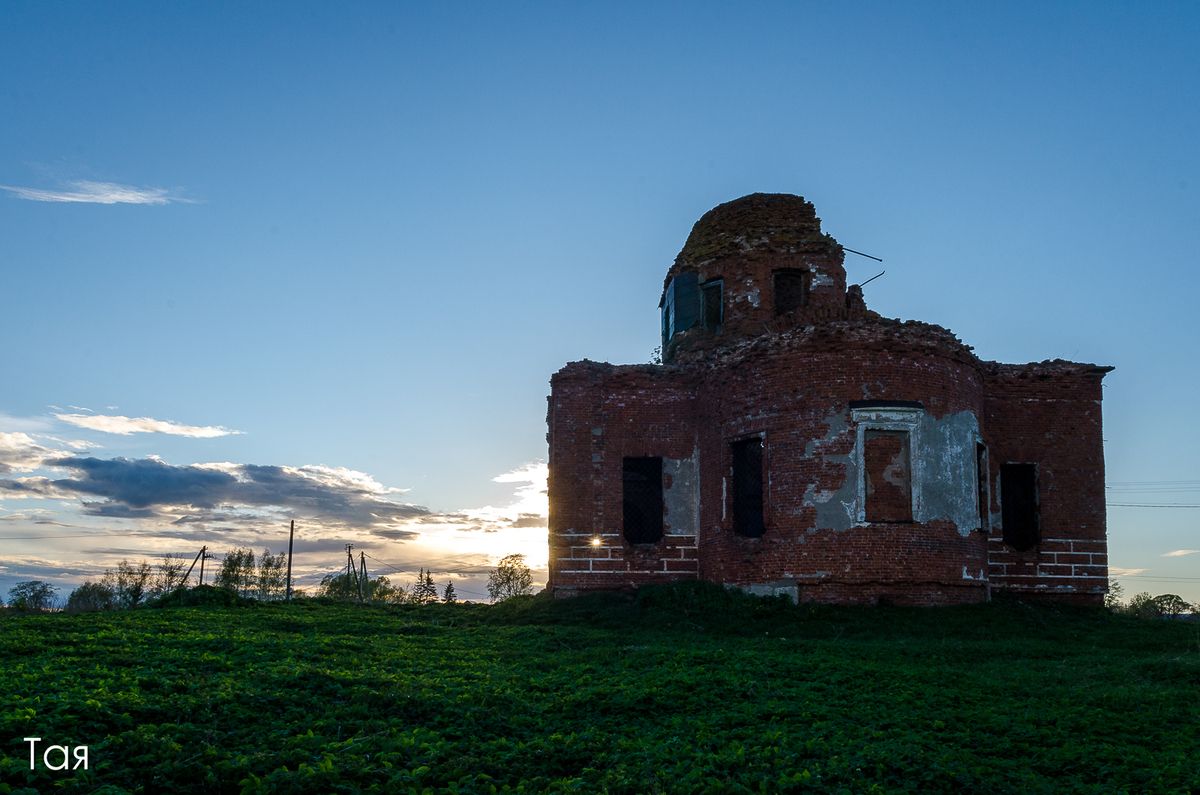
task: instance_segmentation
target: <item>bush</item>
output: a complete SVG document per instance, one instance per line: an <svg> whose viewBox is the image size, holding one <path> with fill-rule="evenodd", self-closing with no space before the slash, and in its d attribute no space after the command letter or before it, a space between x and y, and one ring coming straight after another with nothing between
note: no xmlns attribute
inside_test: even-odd
<svg viewBox="0 0 1200 795"><path fill-rule="evenodd" d="M57 591L57 587L45 581L36 580L19 583L9 590L9 607L20 612L41 612L49 610L52 606Z"/></svg>
<svg viewBox="0 0 1200 795"><path fill-rule="evenodd" d="M1186 612L1190 612L1191 605L1179 596L1175 594L1165 594L1154 597L1153 601L1160 615L1174 617Z"/></svg>
<svg viewBox="0 0 1200 795"><path fill-rule="evenodd" d="M242 606L254 604L253 600L242 598L229 590L209 585L204 585L186 589L179 589L148 601L148 606L156 608L190 606Z"/></svg>
<svg viewBox="0 0 1200 795"><path fill-rule="evenodd" d="M115 609L117 605L117 598L112 588L103 581L96 582L86 581L70 594L65 608L67 613L76 613L106 611Z"/></svg>
<svg viewBox="0 0 1200 795"><path fill-rule="evenodd" d="M253 595L258 585L258 579L254 552L249 548L235 548L226 553L215 579L215 585L241 596L248 597Z"/></svg>
<svg viewBox="0 0 1200 795"><path fill-rule="evenodd" d="M532 594L532 573L524 558L524 554L513 554L505 557L500 561L497 568L489 576L487 589L492 602L499 602L517 596Z"/></svg>

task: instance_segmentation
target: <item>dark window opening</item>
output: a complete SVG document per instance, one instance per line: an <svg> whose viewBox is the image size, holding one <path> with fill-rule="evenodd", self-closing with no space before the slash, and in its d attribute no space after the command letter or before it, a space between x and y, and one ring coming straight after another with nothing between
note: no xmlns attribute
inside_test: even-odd
<svg viewBox="0 0 1200 795"><path fill-rule="evenodd" d="M865 518L869 522L912 522L912 496L909 436L908 431L876 430L865 430L864 437Z"/></svg>
<svg viewBox="0 0 1200 795"><path fill-rule="evenodd" d="M707 331L715 333L720 330L723 320L723 281L718 279L707 282L701 286L701 295L702 305L701 309L702 325Z"/></svg>
<svg viewBox="0 0 1200 795"><path fill-rule="evenodd" d="M763 487L763 443L761 438L756 437L736 442L731 445L732 455L733 527L737 534L749 537L760 537L765 533Z"/></svg>
<svg viewBox="0 0 1200 795"><path fill-rule="evenodd" d="M677 334L693 327L699 322L700 290L697 273L685 271L676 275L668 285L664 295L663 306L664 347Z"/></svg>
<svg viewBox="0 0 1200 795"><path fill-rule="evenodd" d="M808 301L809 283L809 275L806 271L790 269L775 271L774 277L775 314L780 315L806 305Z"/></svg>
<svg viewBox="0 0 1200 795"><path fill-rule="evenodd" d="M623 458L623 524L625 538L632 544L657 543L663 536L663 486L661 457Z"/></svg>
<svg viewBox="0 0 1200 795"><path fill-rule="evenodd" d="M977 483L977 496L979 519L979 529L986 532L989 528L989 478L987 449L985 445L977 443L976 448Z"/></svg>
<svg viewBox="0 0 1200 795"><path fill-rule="evenodd" d="M1001 509L1004 542L1020 552L1029 549L1040 542L1037 476L1035 464L1010 464L1001 466Z"/></svg>

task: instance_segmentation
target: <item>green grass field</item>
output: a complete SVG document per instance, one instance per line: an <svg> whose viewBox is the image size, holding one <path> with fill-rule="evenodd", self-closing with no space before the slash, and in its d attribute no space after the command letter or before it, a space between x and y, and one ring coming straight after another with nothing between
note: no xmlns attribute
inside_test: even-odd
<svg viewBox="0 0 1200 795"><path fill-rule="evenodd" d="M1194 623L1134 620L1093 611L1004 603L932 610L801 608L698 586L645 590L640 597L523 598L494 607L463 605L380 608L304 602L236 607L182 607L101 614L0 617L0 792L842 792L1184 792L1200 789L1200 628ZM89 746L90 770L29 770L29 735L53 744Z"/></svg>

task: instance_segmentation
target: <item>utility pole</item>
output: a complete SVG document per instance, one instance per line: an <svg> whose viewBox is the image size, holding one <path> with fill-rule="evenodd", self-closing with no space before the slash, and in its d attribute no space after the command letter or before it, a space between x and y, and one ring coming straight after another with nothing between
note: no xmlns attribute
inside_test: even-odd
<svg viewBox="0 0 1200 795"><path fill-rule="evenodd" d="M206 550L206 546L204 546L194 559L188 569L176 590L186 587L186 583L188 580L193 569L198 561L200 561Z"/></svg>
<svg viewBox="0 0 1200 795"><path fill-rule="evenodd" d="M294 518L290 524L287 569L286 596L286 601L291 601L292 595L292 562L293 546L295 523Z"/></svg>
<svg viewBox="0 0 1200 795"><path fill-rule="evenodd" d="M365 553L360 550L360 559L361 573L359 577L359 594L360 602L365 601L367 582L367 573L365 561Z"/></svg>
<svg viewBox="0 0 1200 795"><path fill-rule="evenodd" d="M199 585L203 587L204 581L204 569L205 561L213 556L207 552L207 546L203 546L200 555L200 562Z"/></svg>
<svg viewBox="0 0 1200 795"><path fill-rule="evenodd" d="M351 593L349 590L352 578L353 579L356 591L358 584L357 569L354 565L352 555L353 544L346 544L347 559L346 576L346 582L347 594Z"/></svg>

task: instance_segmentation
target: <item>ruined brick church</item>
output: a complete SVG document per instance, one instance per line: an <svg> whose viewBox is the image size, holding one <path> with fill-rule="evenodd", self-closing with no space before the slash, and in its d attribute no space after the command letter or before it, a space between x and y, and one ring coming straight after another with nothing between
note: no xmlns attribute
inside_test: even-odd
<svg viewBox="0 0 1200 795"><path fill-rule="evenodd" d="M934 324L886 319L866 307L860 285L846 285L843 246L823 231L812 204L793 195L755 194L713 208L696 223L665 279L661 300L662 364L618 365L585 361L570 363L552 376L549 403L549 585L557 595L697 578L806 602L937 604L980 602L1001 591L1099 605L1108 582L1100 381L1113 368L1058 360L1019 365L983 361L950 332Z"/></svg>

